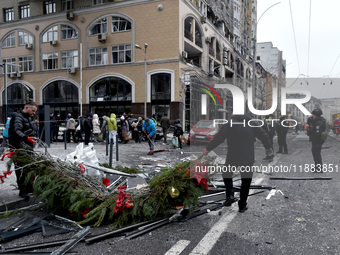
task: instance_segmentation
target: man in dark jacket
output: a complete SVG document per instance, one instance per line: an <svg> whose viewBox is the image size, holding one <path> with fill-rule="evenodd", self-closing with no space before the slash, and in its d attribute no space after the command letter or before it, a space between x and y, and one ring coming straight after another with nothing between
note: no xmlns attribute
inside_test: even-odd
<svg viewBox="0 0 340 255"><path fill-rule="evenodd" d="M53 138L55 134L55 116L54 118L53 113L50 113L50 143L53 143Z"/></svg>
<svg viewBox="0 0 340 255"><path fill-rule="evenodd" d="M89 145L88 144L90 140L92 129L93 129L92 120L90 117L91 116L85 116L84 126L85 134L85 145Z"/></svg>
<svg viewBox="0 0 340 255"><path fill-rule="evenodd" d="M55 140L58 141L59 128L61 123L61 118L60 113L57 113L57 115L55 119L56 120L55 123Z"/></svg>
<svg viewBox="0 0 340 255"><path fill-rule="evenodd" d="M180 119L176 119L174 123L175 124L174 127L174 136L176 136L178 140L178 146L181 150L182 148L181 136L183 135L183 129L180 123Z"/></svg>
<svg viewBox="0 0 340 255"><path fill-rule="evenodd" d="M235 168L240 167L241 177L242 181L240 193L240 201L238 202L239 208L239 212L243 212L247 210L247 200L253 173L251 169L255 161L254 148L255 137L261 140L262 143L266 149L266 153L269 157L273 154L272 147L268 136L260 126L260 124L252 120L249 126L247 121L251 120L249 116L245 115L233 115L230 121L222 127L205 149L203 153L213 150L227 139L228 151L225 166ZM223 176L226 189L226 199L225 206L229 206L238 200L234 196L232 176L234 172L228 171L223 173ZM256 125L259 127L252 127Z"/></svg>
<svg viewBox="0 0 340 255"><path fill-rule="evenodd" d="M325 139L326 125L326 121L321 115L323 114L321 109L316 109L312 111L313 117L312 127L310 131L310 136L312 144L312 153L315 165L315 168L316 172L322 172L322 164L321 149Z"/></svg>
<svg viewBox="0 0 340 255"><path fill-rule="evenodd" d="M287 144L286 139L286 137L289 127L282 125L282 121L284 121L286 116L284 115L280 115L280 119L277 125L277 129L278 141L279 149L276 153L288 154ZM284 124L287 125L287 123Z"/></svg>
<svg viewBox="0 0 340 255"><path fill-rule="evenodd" d="M167 118L167 114L166 112L162 118L161 117L160 124L163 130L164 140L165 143L167 143L167 136L168 130L170 126L170 121L168 117Z"/></svg>
<svg viewBox="0 0 340 255"><path fill-rule="evenodd" d="M13 118L10 123L9 138L10 145L17 149L25 148L25 150L33 150L33 144L35 143L34 138L36 134L33 126L31 117L36 113L37 107L36 102L30 101L25 104L24 109L16 114ZM19 190L19 196L26 199L30 197L28 194L28 186L24 183L27 176L23 170L16 170L17 181ZM16 161L13 156L15 168L17 169L19 165L19 161ZM14 154L21 153L19 151ZM21 166L24 162L20 162Z"/></svg>
<svg viewBox="0 0 340 255"><path fill-rule="evenodd" d="M267 117L268 118L263 120L264 123L262 127L264 131L268 134L272 147L272 148L274 152L273 143L273 138L275 134L276 130L276 123L272 121L272 120L274 116L272 115L270 115ZM264 159L265 160L269 160L269 162L272 162L273 160L274 155L270 157L266 156Z"/></svg>

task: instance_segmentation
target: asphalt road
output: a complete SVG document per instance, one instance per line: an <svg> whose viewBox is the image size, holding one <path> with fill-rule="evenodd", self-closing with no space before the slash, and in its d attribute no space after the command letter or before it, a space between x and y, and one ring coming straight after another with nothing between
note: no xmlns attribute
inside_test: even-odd
<svg viewBox="0 0 340 255"><path fill-rule="evenodd" d="M324 163L329 171L333 168L333 172L317 173L306 172L313 162L311 151L311 144L305 134L294 135L290 133L287 138L289 155L276 154L273 162L269 163L278 171L273 173L258 173L254 176L253 184L258 184L275 186L278 191L267 200L270 190L250 197L248 203L249 210L244 213L239 213L235 204L229 208L224 207L220 212L213 211L187 221L172 223L132 240L127 240L119 238L112 238L90 245L80 243L71 250L84 254L182 254L290 254L340 254L339 237L340 225L339 206L339 164L340 138L330 134L323 147L322 154ZM155 145L170 150L151 157L145 155L147 151L146 144L139 145L129 144L120 146L122 163L134 165L149 164L153 166L160 164L171 164L193 154L190 150L203 151L203 146L192 148L185 146L182 152L159 142ZM71 234L43 238L41 233L37 233L3 244L4 247L12 247L24 244L35 243L68 238ZM258 140L255 145L256 149L256 165L268 166L268 162L261 159L266 155ZM332 177L332 180L273 180L269 177ZM100 162L106 161L105 151L99 144L95 146ZM91 234L101 233L109 230L109 225L91 230ZM57 144L49 151L62 154L62 146ZM0 229L6 224L6 220L0 219ZM222 153L226 151L222 145L218 150ZM277 169L288 169L292 172L282 172ZM274 148L278 149L277 139ZM219 199L211 196L210 200ZM47 251L52 251L57 248L51 248Z"/></svg>

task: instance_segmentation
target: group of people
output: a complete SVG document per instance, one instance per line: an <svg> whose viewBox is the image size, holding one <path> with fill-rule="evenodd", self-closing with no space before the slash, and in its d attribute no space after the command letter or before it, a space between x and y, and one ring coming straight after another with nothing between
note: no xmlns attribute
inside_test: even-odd
<svg viewBox="0 0 340 255"><path fill-rule="evenodd" d="M248 123L250 117L246 115L232 115L232 121L224 125L205 148L202 153L206 153L214 149L227 140L228 149L225 166L240 167L241 177L241 187L239 200L234 197L233 180L233 171L227 171L222 173L226 191L226 197L225 206L229 206L238 200L239 212L243 213L248 209L247 204L247 200L252 179L253 171L242 171L242 169L251 169L255 161L254 152L254 143L257 137L261 141L266 150L267 155L265 159L272 161L274 154L273 138L276 132L278 137L279 150L276 153L288 153L286 138L289 126L284 121L286 116L282 115L276 125L273 121L273 115L267 117L263 122L262 128L260 122L255 125L232 125L229 123ZM308 123L308 135L312 144L312 152L315 168L315 172L322 172L322 165L321 148L327 136L326 121L322 116L322 109L314 109Z"/></svg>

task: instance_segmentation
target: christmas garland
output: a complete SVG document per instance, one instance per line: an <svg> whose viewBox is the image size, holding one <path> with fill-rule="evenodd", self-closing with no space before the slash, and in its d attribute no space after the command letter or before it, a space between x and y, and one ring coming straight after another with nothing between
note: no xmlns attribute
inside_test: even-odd
<svg viewBox="0 0 340 255"><path fill-rule="evenodd" d="M19 168L27 174L26 183L33 183L34 196L39 196L47 202L47 209L52 210L56 213L69 215L81 224L85 224L94 223L95 226L100 226L103 221L109 221L116 227L146 220L154 219L159 216L169 216L172 209L181 206L191 209L198 205L198 198L203 194L203 190L208 188L207 179L203 178L192 179L189 172L190 162L179 163L172 167L165 168L149 181L149 186L139 190L129 190L128 192L124 186L120 186L117 191L109 192L106 186L108 186L110 181L105 178L101 180L85 174L84 166L80 164L70 163L54 158L45 151L45 153L38 153L30 150L20 149L11 155L11 161L7 164L10 165L15 160Z"/></svg>

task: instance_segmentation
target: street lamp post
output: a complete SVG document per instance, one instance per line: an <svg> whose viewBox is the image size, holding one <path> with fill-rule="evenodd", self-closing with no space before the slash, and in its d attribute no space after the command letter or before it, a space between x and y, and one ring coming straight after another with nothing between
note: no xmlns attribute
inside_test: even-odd
<svg viewBox="0 0 340 255"><path fill-rule="evenodd" d="M135 48L137 48L143 51L144 51L144 119L146 119L147 114L146 110L147 98L147 67L146 56L146 52L148 45L146 42L144 45L144 49L143 49L137 44L135 44Z"/></svg>
<svg viewBox="0 0 340 255"><path fill-rule="evenodd" d="M262 17L268 10L276 5L282 3L280 2L279 2L272 5L265 10L257 21L255 20L254 36L253 41L254 41L253 48L253 82L252 80L253 89L252 87L253 93L253 97L255 97L254 88L255 90L256 82L256 53L257 35L257 26L259 22Z"/></svg>

